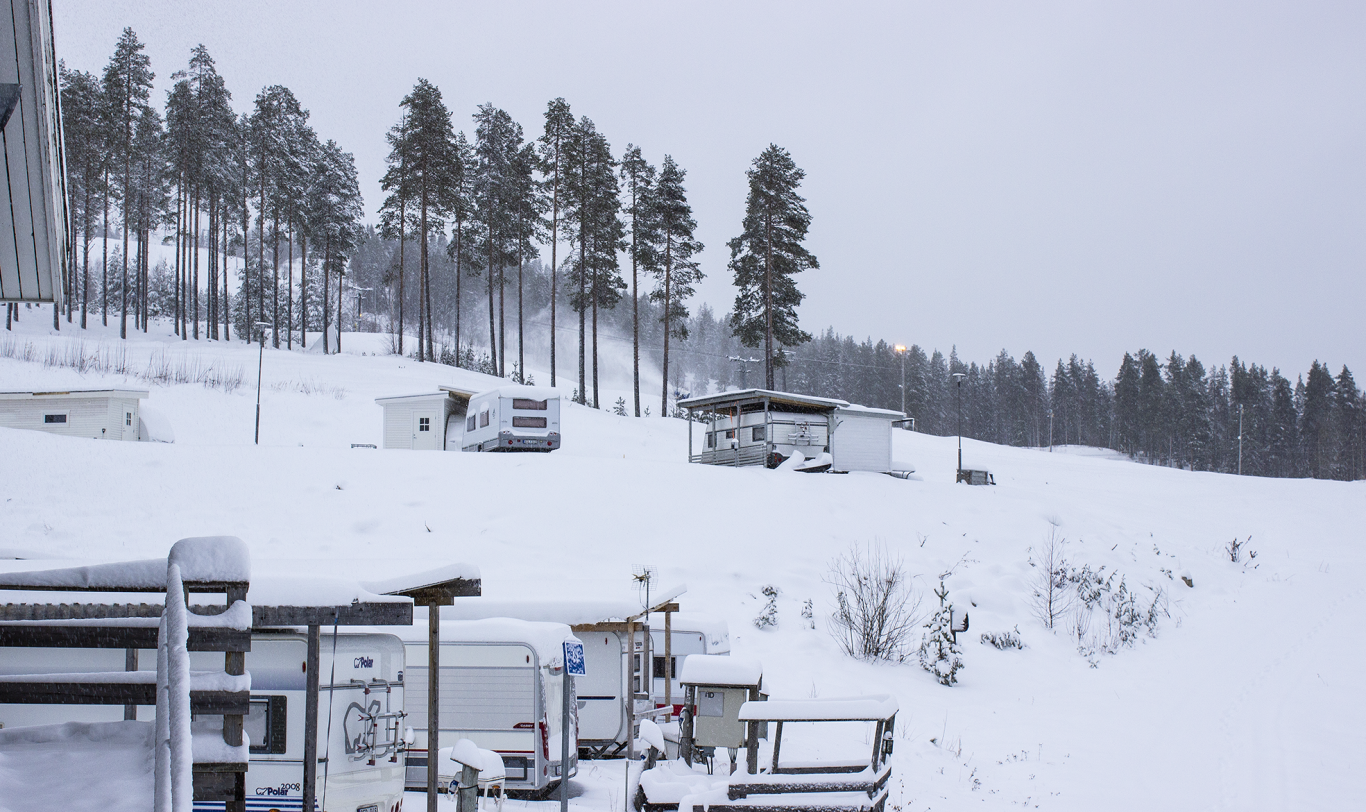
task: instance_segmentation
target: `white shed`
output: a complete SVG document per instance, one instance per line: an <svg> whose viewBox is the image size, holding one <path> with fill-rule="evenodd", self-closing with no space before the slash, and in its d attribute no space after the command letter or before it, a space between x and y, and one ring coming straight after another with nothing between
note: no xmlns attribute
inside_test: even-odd
<svg viewBox="0 0 1366 812"><path fill-rule="evenodd" d="M834 416L834 430L830 445L833 461L831 470L886 472L892 471L892 430L894 422L903 419L904 415L900 412L853 405L836 408Z"/></svg>
<svg viewBox="0 0 1366 812"><path fill-rule="evenodd" d="M67 436L133 441L151 438L140 414L140 401L148 397L149 392L145 390L108 389L104 390L78 390L43 392L0 392L0 426L44 431Z"/></svg>
<svg viewBox="0 0 1366 812"><path fill-rule="evenodd" d="M444 388L439 392L380 398L375 402L383 408L383 449L445 450L449 423L451 436L459 439L468 398L461 399L458 393Z"/></svg>

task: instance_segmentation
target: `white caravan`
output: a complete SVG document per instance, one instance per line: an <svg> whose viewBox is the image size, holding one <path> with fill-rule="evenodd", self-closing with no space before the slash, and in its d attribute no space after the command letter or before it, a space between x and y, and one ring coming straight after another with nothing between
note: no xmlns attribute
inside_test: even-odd
<svg viewBox="0 0 1366 812"><path fill-rule="evenodd" d="M401 803L404 786L403 643L392 634L340 632L335 636L326 632L322 640L318 729L318 757L327 761L317 774L318 804L326 797L328 809L392 811ZM246 782L247 809L301 810L306 686L307 638L302 632L253 632L252 647L244 659L252 684L249 714L243 720L250 753ZM125 669L124 649L7 648L0 664L0 674L118 671ZM7 728L74 721L101 722L122 720L122 705L0 705L0 723ZM192 670L222 670L222 653L190 652ZM198 715L192 722L195 733L216 736L222 728L221 717ZM139 658L139 670L156 670L156 651L144 651ZM225 809L224 802L194 801L195 812ZM145 706L136 709L139 720L154 721L156 708Z"/></svg>
<svg viewBox="0 0 1366 812"><path fill-rule="evenodd" d="M543 794L557 786L561 777L560 736L564 681L562 644L573 636L567 624L501 619L449 621L442 616L439 697L441 720L439 746L448 747L465 737L481 748L496 752L504 759L507 790ZM413 628L401 630L407 652L405 711L416 736L407 757L406 783L409 789L422 790L427 786L428 747L428 649L426 609L416 608ZM577 772L577 745L571 747L570 777ZM445 787L456 775L438 774L438 784ZM570 730L571 741L577 741L577 730Z"/></svg>
<svg viewBox="0 0 1366 812"><path fill-rule="evenodd" d="M683 692L679 680L684 658L691 654L726 655L730 653L729 627L724 620L700 613L681 612L674 614L671 620L669 660L666 664L663 623L658 621L650 629L652 653L652 691L656 705L662 707L666 696L666 675L669 682L669 698L676 714L682 712Z"/></svg>
<svg viewBox="0 0 1366 812"><path fill-rule="evenodd" d="M550 388L515 385L508 385L474 395L470 400L465 420L465 429L460 448L467 452L486 451L528 451L549 452L561 447L559 391ZM451 438L447 438L447 446L451 448Z"/></svg>

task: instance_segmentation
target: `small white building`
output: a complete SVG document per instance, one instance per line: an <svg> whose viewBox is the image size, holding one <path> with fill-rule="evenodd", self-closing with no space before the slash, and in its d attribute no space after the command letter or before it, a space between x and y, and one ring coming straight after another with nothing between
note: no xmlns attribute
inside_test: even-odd
<svg viewBox="0 0 1366 812"><path fill-rule="evenodd" d="M154 426L150 429L144 422L139 403L150 395L147 390L105 389L40 392L0 392L0 426L43 431L66 436L128 441L166 439Z"/></svg>
<svg viewBox="0 0 1366 812"><path fill-rule="evenodd" d="M447 450L447 437L453 441L450 450L459 450L459 441L463 431L463 421L472 393L443 386L439 392L380 398L374 401L383 408L383 449L435 450Z"/></svg>
<svg viewBox="0 0 1366 812"><path fill-rule="evenodd" d="M738 467L759 464L773 469L796 454L809 461L829 454L829 471L893 473L892 448L892 426L905 417L901 412L855 405L842 400L758 389L749 389L681 400L677 403L693 417L689 424L689 456L690 462ZM694 444L693 421L701 422L700 454Z"/></svg>

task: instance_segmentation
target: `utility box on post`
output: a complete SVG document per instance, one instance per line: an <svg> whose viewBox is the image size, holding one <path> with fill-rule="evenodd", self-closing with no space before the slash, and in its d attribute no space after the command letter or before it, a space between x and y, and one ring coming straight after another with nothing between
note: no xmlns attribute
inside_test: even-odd
<svg viewBox="0 0 1366 812"><path fill-rule="evenodd" d="M685 692L680 748L682 757L690 764L695 757L709 755L718 747L735 750L743 746L747 739L748 725L739 719L739 710L746 701L762 700L762 667L757 661L725 655L707 655L693 654L685 658L679 680Z"/></svg>

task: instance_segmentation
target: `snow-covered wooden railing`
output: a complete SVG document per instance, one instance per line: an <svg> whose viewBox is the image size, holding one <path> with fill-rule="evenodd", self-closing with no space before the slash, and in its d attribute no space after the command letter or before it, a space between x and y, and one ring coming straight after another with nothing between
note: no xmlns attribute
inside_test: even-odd
<svg viewBox="0 0 1366 812"><path fill-rule="evenodd" d="M0 589L30 592L165 592L166 600L159 617L151 617L148 604L9 604L0 608L0 646L32 646L77 648L124 648L127 652L125 672L0 675L0 702L60 704L124 704L126 719L135 719L137 705L157 706L154 742L156 770L155 809L190 812L196 793L203 800L224 801L227 811L245 810L245 775L249 750L243 738L243 719L249 708L250 678L245 669L253 612L245 600L251 576L247 546L234 537L184 539L173 546L168 558L61 569L0 574ZM191 713L223 716L221 742L216 734L195 742L190 725ZM225 605L218 614L200 615L189 612L189 593L224 593ZM189 650L222 652L225 658L223 671L190 672ZM156 672L138 670L137 650L156 649L159 663Z"/></svg>

